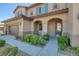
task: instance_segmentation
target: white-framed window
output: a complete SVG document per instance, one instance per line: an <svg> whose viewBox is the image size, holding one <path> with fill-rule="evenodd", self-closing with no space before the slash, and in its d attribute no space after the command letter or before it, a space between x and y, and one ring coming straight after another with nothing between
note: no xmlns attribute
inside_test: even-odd
<svg viewBox="0 0 79 59"><path fill-rule="evenodd" d="M19 16L23 15L22 11L19 11L15 13L15 16Z"/></svg>
<svg viewBox="0 0 79 59"><path fill-rule="evenodd" d="M37 7L39 8L36 8L36 14L39 15L41 14L41 7Z"/></svg>
<svg viewBox="0 0 79 59"><path fill-rule="evenodd" d="M53 3L52 5L52 9L58 9L59 8L59 4L57 3Z"/></svg>

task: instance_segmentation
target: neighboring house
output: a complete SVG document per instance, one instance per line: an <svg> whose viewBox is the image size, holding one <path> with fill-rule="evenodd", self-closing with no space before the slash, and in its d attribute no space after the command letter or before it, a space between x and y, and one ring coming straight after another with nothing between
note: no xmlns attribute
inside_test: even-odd
<svg viewBox="0 0 79 59"><path fill-rule="evenodd" d="M0 32L4 32L4 23L0 23Z"/></svg>
<svg viewBox="0 0 79 59"><path fill-rule="evenodd" d="M43 35L43 34L47 33L51 36L49 37L56 37L56 35L61 35L66 34L70 37L71 41L71 45L74 47L75 46L79 46L79 4L65 3L36 3L28 7L22 6L17 6L13 13L14 13L15 17L8 19L2 22L6 23L5 24L5 29L4 29L6 33L7 34L11 34L23 36L23 34L32 33L39 33Z"/></svg>

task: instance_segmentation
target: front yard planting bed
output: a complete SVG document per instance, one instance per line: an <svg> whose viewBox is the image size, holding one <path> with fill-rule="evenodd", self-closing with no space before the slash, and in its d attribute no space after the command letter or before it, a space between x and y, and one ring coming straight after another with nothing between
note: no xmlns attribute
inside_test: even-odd
<svg viewBox="0 0 79 59"><path fill-rule="evenodd" d="M0 47L4 46L6 43L6 41L4 40L0 40Z"/></svg>
<svg viewBox="0 0 79 59"><path fill-rule="evenodd" d="M30 34L24 35L22 39L20 36L15 36L16 41L17 40L20 40L30 44L38 46L43 47L48 43L49 39L49 35L47 33L42 36L38 35L33 34L35 35Z"/></svg>
<svg viewBox="0 0 79 59"><path fill-rule="evenodd" d="M0 31L0 36L6 34L2 31Z"/></svg>
<svg viewBox="0 0 79 59"><path fill-rule="evenodd" d="M0 56L28 56L30 55L23 52L19 49L16 47L10 46L12 45L7 44L5 40L1 40L0 38Z"/></svg>
<svg viewBox="0 0 79 59"><path fill-rule="evenodd" d="M66 35L61 36L57 37L58 45L59 49L58 47L58 53L59 53L70 56L79 56L79 47L71 47L70 42L70 40L68 36Z"/></svg>

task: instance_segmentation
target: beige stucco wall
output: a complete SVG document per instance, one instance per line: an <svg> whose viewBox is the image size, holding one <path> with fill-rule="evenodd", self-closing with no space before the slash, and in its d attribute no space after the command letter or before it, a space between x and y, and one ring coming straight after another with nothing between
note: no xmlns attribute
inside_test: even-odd
<svg viewBox="0 0 79 59"><path fill-rule="evenodd" d="M31 32L32 26L32 22L33 21L23 20L23 33L25 34Z"/></svg>
<svg viewBox="0 0 79 59"><path fill-rule="evenodd" d="M34 22L39 20L42 21L43 31L42 29L42 34L46 33L48 30L48 22L50 19L57 18L61 19L63 24L63 30L62 28L63 32L63 33L67 33L68 31L68 27L67 29L68 25L68 13L62 13L64 14L60 14L48 16L45 17L35 18L32 23L32 26ZM32 31L34 31L33 25L32 27Z"/></svg>
<svg viewBox="0 0 79 59"><path fill-rule="evenodd" d="M55 26L55 20L49 20L48 25L48 29L47 29L50 36L51 37L55 37L55 28L56 24Z"/></svg>
<svg viewBox="0 0 79 59"><path fill-rule="evenodd" d="M71 44L74 48L74 46L79 47L79 21L78 17L79 11L79 6L78 8L79 4L69 4L69 12L68 17L69 15L69 19L68 23L69 21L69 26L67 27L69 27L68 31L69 29L69 33L71 40Z"/></svg>

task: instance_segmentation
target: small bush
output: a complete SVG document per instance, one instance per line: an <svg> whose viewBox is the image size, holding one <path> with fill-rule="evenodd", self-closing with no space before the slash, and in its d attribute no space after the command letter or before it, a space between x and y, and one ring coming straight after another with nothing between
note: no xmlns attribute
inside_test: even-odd
<svg viewBox="0 0 79 59"><path fill-rule="evenodd" d="M16 35L15 38L17 39L21 39L21 36Z"/></svg>
<svg viewBox="0 0 79 59"><path fill-rule="evenodd" d="M29 35L25 35L23 39L25 42L30 42L30 41L32 37L32 35L28 34Z"/></svg>
<svg viewBox="0 0 79 59"><path fill-rule="evenodd" d="M36 45L42 45L43 46L47 43L48 37L47 33L45 37L44 38L46 39L44 39L38 35L25 35L23 38L25 42L28 42L34 45L38 44Z"/></svg>
<svg viewBox="0 0 79 59"><path fill-rule="evenodd" d="M77 48L76 49L76 53L79 57L79 47Z"/></svg>
<svg viewBox="0 0 79 59"><path fill-rule="evenodd" d="M42 42L42 45L47 45L45 44L49 41L45 40L42 40L43 44Z"/></svg>
<svg viewBox="0 0 79 59"><path fill-rule="evenodd" d="M64 50L68 45L69 47L69 41L68 43L69 38L65 35L66 36L61 36L57 37L58 41L59 48L62 50Z"/></svg>
<svg viewBox="0 0 79 59"><path fill-rule="evenodd" d="M5 33L2 31L0 31L0 35L4 35Z"/></svg>
<svg viewBox="0 0 79 59"><path fill-rule="evenodd" d="M33 35L30 41L31 43L35 45L36 44L37 44L38 39L39 41L39 36L37 35Z"/></svg>
<svg viewBox="0 0 79 59"><path fill-rule="evenodd" d="M43 39L45 40L49 40L49 34L47 33L43 35Z"/></svg>
<svg viewBox="0 0 79 59"><path fill-rule="evenodd" d="M40 39L42 40L38 40L38 44L43 46L46 45L47 41L48 40Z"/></svg>
<svg viewBox="0 0 79 59"><path fill-rule="evenodd" d="M4 46L6 43L6 41L4 40L0 40L0 47Z"/></svg>
<svg viewBox="0 0 79 59"><path fill-rule="evenodd" d="M67 46L66 51L71 52L72 50L72 48L71 47L68 47Z"/></svg>
<svg viewBox="0 0 79 59"><path fill-rule="evenodd" d="M13 47L13 49L12 47L8 54L8 56L16 56L18 52L18 48L17 47Z"/></svg>

